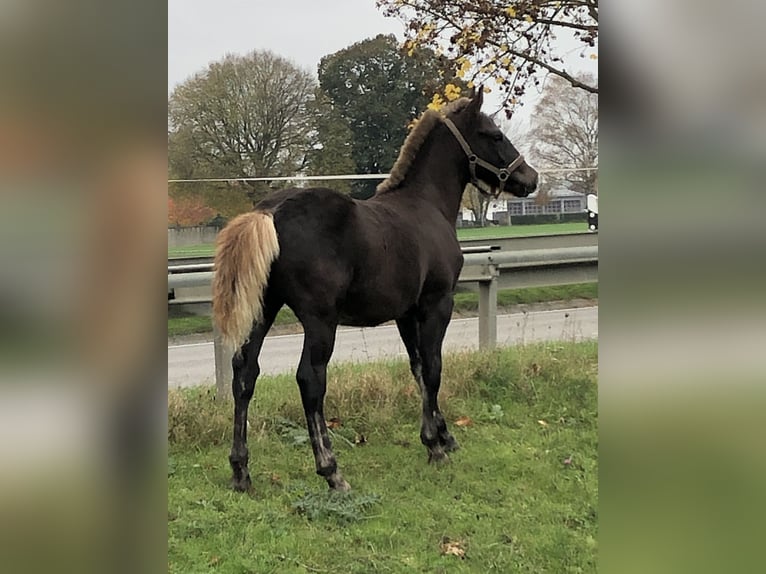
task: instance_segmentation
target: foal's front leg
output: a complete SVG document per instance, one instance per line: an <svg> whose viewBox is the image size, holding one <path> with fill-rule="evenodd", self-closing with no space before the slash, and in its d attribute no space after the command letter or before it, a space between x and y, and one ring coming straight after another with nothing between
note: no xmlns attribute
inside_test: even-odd
<svg viewBox="0 0 766 574"><path fill-rule="evenodd" d="M421 440L428 450L430 462L448 461L447 452L458 449L458 443L449 432L445 421L438 404L438 396L441 380L442 356L442 344L451 316L453 305L453 298L451 292L434 301L426 302L421 308L418 323L419 338L418 349L422 362L423 409L422 414Z"/></svg>
<svg viewBox="0 0 766 574"><path fill-rule="evenodd" d="M420 325L414 311L397 320L397 326L410 360L410 369L420 391L424 406L424 413L426 413L425 405L428 400L428 393L423 376L423 362L420 352ZM433 417L439 442L445 452L451 452L459 449L459 444L448 430L444 419L437 407L437 414Z"/></svg>
<svg viewBox="0 0 766 574"><path fill-rule="evenodd" d="M315 458L317 474L325 478L330 488L334 490L347 491L351 488L338 470L337 463L328 434L323 410L323 406L326 389L326 369L333 350L336 325L316 321L304 320L304 346L297 374L297 378L299 386L313 452Z"/></svg>

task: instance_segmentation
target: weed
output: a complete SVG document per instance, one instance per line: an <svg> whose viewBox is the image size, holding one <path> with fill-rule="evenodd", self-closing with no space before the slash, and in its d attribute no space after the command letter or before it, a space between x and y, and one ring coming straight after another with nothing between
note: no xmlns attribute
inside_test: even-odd
<svg viewBox="0 0 766 574"><path fill-rule="evenodd" d="M326 491L320 493L314 492L306 494L292 504L292 508L297 512L304 515L310 520L326 519L340 523L350 523L364 519L367 512L380 501L380 496L373 494L358 494L354 492L344 492Z"/></svg>

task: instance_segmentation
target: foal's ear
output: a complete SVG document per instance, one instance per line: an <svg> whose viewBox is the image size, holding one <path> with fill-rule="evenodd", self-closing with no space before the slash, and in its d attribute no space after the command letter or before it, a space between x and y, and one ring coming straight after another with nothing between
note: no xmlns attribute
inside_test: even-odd
<svg viewBox="0 0 766 574"><path fill-rule="evenodd" d="M468 108L474 115L478 115L480 113L483 102L483 96L484 94L483 85L481 85L472 89L471 101Z"/></svg>

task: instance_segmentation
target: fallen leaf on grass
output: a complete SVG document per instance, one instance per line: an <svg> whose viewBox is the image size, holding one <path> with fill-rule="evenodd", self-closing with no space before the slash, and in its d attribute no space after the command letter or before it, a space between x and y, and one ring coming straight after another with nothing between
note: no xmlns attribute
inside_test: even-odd
<svg viewBox="0 0 766 574"><path fill-rule="evenodd" d="M456 420L454 424L460 427L464 427L473 426L473 420L466 416L462 416Z"/></svg>
<svg viewBox="0 0 766 574"><path fill-rule="evenodd" d="M538 423L539 424L544 427L548 427L548 423L544 420L543 421L542 419L537 421Z"/></svg>
<svg viewBox="0 0 766 574"><path fill-rule="evenodd" d="M337 417L333 417L327 421L327 428L332 429L337 429L341 427L342 425L341 421Z"/></svg>
<svg viewBox="0 0 766 574"><path fill-rule="evenodd" d="M465 552L464 543L458 540L451 540L445 536L441 541L440 545L441 555L453 555L463 559L465 558Z"/></svg>

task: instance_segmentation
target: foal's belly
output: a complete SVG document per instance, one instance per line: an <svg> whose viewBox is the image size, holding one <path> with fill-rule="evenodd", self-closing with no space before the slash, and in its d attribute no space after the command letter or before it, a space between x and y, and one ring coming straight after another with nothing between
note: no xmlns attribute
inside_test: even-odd
<svg viewBox="0 0 766 574"><path fill-rule="evenodd" d="M339 308L339 323L343 325L361 327L371 327L400 318L416 303L417 293L403 293L396 297L386 296L363 296L351 294L344 299Z"/></svg>

